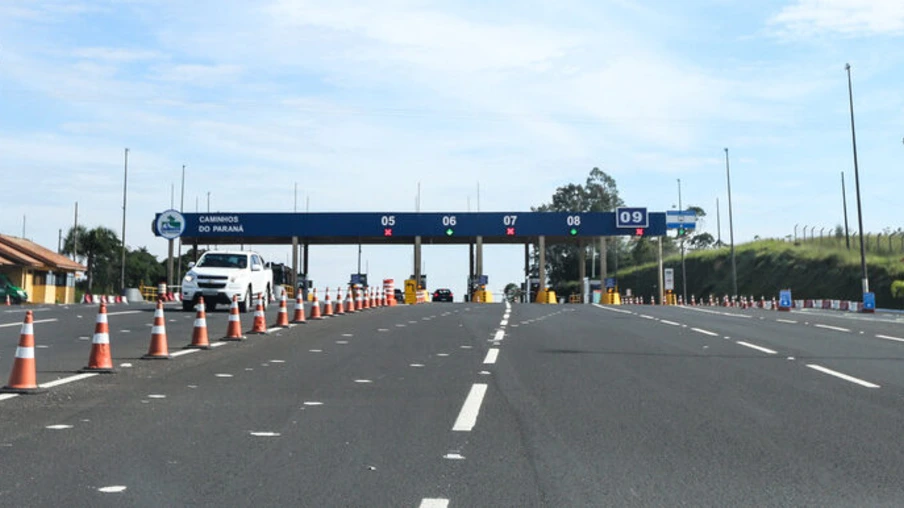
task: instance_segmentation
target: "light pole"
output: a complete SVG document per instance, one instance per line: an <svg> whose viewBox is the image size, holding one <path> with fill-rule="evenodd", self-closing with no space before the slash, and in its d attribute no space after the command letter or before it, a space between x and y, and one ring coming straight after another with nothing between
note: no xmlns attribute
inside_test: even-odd
<svg viewBox="0 0 904 508"><path fill-rule="evenodd" d="M846 246L847 250L850 250L850 234L849 229L847 208L846 195L845 182L844 177L844 173L842 170L841 175L841 181L843 204L843 208L845 231L845 238Z"/></svg>
<svg viewBox="0 0 904 508"><path fill-rule="evenodd" d="M121 264L121 280L120 289L125 290L125 271L126 249L125 237L126 235L126 220L127 198L128 157L129 149L125 147L124 168L123 204L122 233Z"/></svg>
<svg viewBox="0 0 904 508"><path fill-rule="evenodd" d="M737 296L738 292L737 274L736 265L733 231L733 221L730 177L729 148L724 148L726 164L727 187L728 193L729 222L730 238L730 252L732 271L732 278L733 296Z"/></svg>
<svg viewBox="0 0 904 508"><path fill-rule="evenodd" d="M176 283L181 285L182 275L182 241L180 236L178 245L177 264L177 270ZM184 164L182 167L181 189L180 206L179 212L184 214L184 201L185 179L185 170L186 166Z"/></svg>
<svg viewBox="0 0 904 508"><path fill-rule="evenodd" d="M684 236L682 236L680 240L682 271L682 288L683 300L686 305L688 301L687 296L686 274L685 251L685 247ZM679 212L683 210L682 204L681 185L681 180L677 178L678 190L678 204Z"/></svg>
<svg viewBox="0 0 904 508"><path fill-rule="evenodd" d="M862 279L862 293L869 293L869 285L865 255L865 246L863 240L863 226L859 179L859 171L856 142L854 115L852 90L851 67L849 63L846 63L845 68L847 72L851 124L852 146L855 175L855 188L857 204L858 222L860 242L861 271Z"/></svg>

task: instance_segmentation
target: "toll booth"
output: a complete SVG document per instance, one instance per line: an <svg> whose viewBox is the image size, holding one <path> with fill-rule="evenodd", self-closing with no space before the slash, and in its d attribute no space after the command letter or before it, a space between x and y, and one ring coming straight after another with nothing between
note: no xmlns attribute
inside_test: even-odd
<svg viewBox="0 0 904 508"><path fill-rule="evenodd" d="M419 284L416 283L414 275L411 275L405 282L404 290L405 304L412 305L418 303L419 298L418 297L419 292L426 290L427 278L427 274L421 274Z"/></svg>
<svg viewBox="0 0 904 508"><path fill-rule="evenodd" d="M485 289L488 284L488 275L477 275L468 277L466 300L477 303L483 303L492 302L492 294Z"/></svg>

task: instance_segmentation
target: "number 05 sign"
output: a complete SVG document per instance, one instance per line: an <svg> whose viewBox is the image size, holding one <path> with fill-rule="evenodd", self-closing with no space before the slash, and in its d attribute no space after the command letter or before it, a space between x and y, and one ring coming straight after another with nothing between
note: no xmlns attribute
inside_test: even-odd
<svg viewBox="0 0 904 508"><path fill-rule="evenodd" d="M647 209L645 208L633 207L622 207L616 209L616 228L645 228L649 227Z"/></svg>

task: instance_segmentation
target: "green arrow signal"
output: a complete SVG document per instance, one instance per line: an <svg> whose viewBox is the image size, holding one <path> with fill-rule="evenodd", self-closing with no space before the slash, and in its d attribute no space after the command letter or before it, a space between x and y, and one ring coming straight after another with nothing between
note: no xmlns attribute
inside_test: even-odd
<svg viewBox="0 0 904 508"><path fill-rule="evenodd" d="M449 228L446 231L446 235L448 236L452 236L454 232L453 229Z"/></svg>
<svg viewBox="0 0 904 508"><path fill-rule="evenodd" d="M570 233L573 236L577 235L578 231L576 228L571 228Z"/></svg>

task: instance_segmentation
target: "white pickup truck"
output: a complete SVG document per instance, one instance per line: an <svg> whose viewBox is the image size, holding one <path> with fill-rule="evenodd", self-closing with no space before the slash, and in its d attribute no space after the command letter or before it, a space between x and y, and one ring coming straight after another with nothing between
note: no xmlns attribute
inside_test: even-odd
<svg viewBox="0 0 904 508"><path fill-rule="evenodd" d="M273 289L273 274L260 255L254 252L242 251L208 251L196 263L191 265L182 282L183 311L190 311L194 308L200 296L204 297L207 310L213 311L218 303L230 304L234 296L238 296L240 312L246 312L253 308L253 298L262 293L268 301L272 301Z"/></svg>

